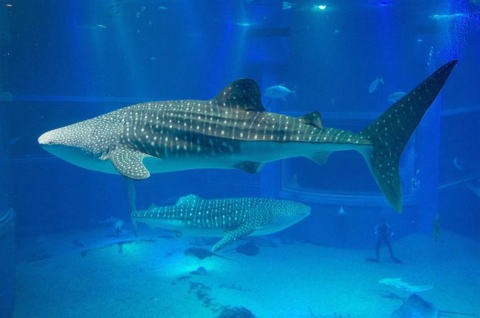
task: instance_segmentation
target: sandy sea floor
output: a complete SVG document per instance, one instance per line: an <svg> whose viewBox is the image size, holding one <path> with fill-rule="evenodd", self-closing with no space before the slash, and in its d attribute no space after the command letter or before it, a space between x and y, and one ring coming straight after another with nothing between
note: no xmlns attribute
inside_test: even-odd
<svg viewBox="0 0 480 318"><path fill-rule="evenodd" d="M431 237L412 235L395 242L394 248L405 264L394 264L385 257L385 262L379 264L364 261L366 257L371 257L374 251L337 249L299 242L280 243L274 239L259 240L260 252L256 257L240 254L228 248L221 254L229 259L213 256L201 260L183 253L192 243L192 239L150 236L155 241L139 241L128 244L102 247L104 243L115 239L105 237L107 230L102 229L35 238L24 241L18 253L20 259L17 270L16 307L14 317L180 317L217 317L223 306L245 306L256 316L261 318L322 317L387 317L402 304L401 298L408 295L405 291L378 283L381 278L401 278L412 285L433 285L432 289L418 294L443 310L480 314L480 244L453 234L444 233L439 242L433 242ZM196 275L189 273L201 266L206 269L206 274ZM82 255L82 244L93 249Z"/></svg>

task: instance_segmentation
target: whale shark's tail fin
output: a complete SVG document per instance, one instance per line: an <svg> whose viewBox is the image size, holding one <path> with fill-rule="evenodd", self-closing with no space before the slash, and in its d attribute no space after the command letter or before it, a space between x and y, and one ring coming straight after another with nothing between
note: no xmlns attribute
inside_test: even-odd
<svg viewBox="0 0 480 318"><path fill-rule="evenodd" d="M454 60L441 67L413 90L393 105L376 120L361 132L362 137L366 138L372 143L373 147L368 151L362 153L365 157L374 176L379 186L389 202L397 212L402 212L402 192L399 174L399 162L401 154L411 135L424 115L426 111L433 102L457 62L458 61Z"/></svg>

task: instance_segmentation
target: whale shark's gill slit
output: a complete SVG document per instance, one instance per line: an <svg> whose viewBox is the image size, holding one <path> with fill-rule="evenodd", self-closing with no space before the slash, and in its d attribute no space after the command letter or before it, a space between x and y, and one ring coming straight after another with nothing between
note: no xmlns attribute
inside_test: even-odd
<svg viewBox="0 0 480 318"><path fill-rule="evenodd" d="M433 102L450 74L457 61L454 60L441 67L413 90L393 105L375 121L362 131L361 135L373 143L373 149L366 151L362 153L365 157L379 186L385 195L387 199L397 211L401 212L402 208L402 192L399 171L399 162L401 154L411 135L427 110Z"/></svg>

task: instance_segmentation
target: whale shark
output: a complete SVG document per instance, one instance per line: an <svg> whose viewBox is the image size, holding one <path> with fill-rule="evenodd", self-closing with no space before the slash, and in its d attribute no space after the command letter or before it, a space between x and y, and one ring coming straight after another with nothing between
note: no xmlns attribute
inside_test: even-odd
<svg viewBox="0 0 480 318"><path fill-rule="evenodd" d="M267 162L294 157L307 157L320 164L324 163L332 152L355 150L363 155L378 185L393 208L401 213L402 207L402 193L399 172L399 160L405 146L419 122L440 91L457 61L455 60L444 65L410 92L395 103L360 133L323 126L320 113L313 112L297 118L281 114L267 112L261 103L260 88L253 79L242 79L234 81L211 100L181 100L149 102L128 106L100 116L46 132L38 138L39 144L46 150L64 160L84 168L107 173L120 174L130 179L139 180L149 178L150 174L193 169L239 169L249 173L255 173Z"/></svg>
<svg viewBox="0 0 480 318"><path fill-rule="evenodd" d="M255 236L271 234L282 230L302 220L310 214L310 207L299 202L261 198L248 198L204 199L196 195L190 194L179 199L175 205L161 207L152 206L146 210L134 210L131 216L134 221L144 223L153 228L160 228L194 236L211 237L222 237L212 248L212 252L216 252L225 246L239 239L250 235Z"/></svg>

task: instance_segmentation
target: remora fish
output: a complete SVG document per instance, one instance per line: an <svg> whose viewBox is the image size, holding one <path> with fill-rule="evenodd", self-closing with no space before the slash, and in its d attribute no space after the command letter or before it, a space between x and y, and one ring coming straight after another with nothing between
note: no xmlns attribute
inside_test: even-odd
<svg viewBox="0 0 480 318"><path fill-rule="evenodd" d="M109 173L120 174L132 179L147 179L151 174L192 169L217 168L226 169L235 168L251 173L256 172L264 163L286 158L304 156L320 164L325 162L331 152L356 149L364 156L379 186L394 209L402 211L402 197L399 173L399 160L404 147L410 136L444 84L457 61L451 61L440 68L422 83L392 106L374 122L361 132L357 133L323 126L318 112L310 113L298 118L266 112L261 103L259 86L251 79L242 79L234 82L210 100L187 100L152 102L137 104L87 120L46 132L38 138L38 142L49 152L69 162L88 169Z"/></svg>
<svg viewBox="0 0 480 318"><path fill-rule="evenodd" d="M248 235L258 236L278 232L302 220L310 214L310 207L300 203L292 201L257 198L235 198L206 200L192 194L179 199L176 205L163 207L152 206L148 210L132 212L132 219L139 222L145 223L150 226L180 232L188 235L212 237L222 237L212 248L213 253L226 245Z"/></svg>

